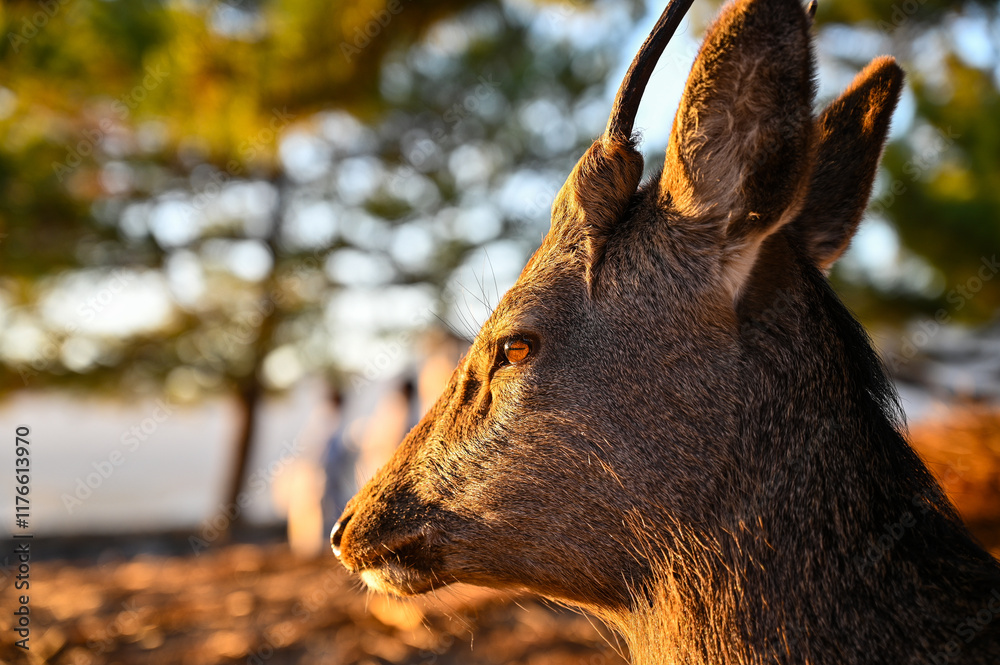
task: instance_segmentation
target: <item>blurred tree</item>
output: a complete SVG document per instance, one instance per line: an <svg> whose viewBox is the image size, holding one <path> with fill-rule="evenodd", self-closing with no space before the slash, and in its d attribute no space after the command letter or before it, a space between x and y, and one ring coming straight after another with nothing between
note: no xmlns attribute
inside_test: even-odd
<svg viewBox="0 0 1000 665"><path fill-rule="evenodd" d="M220 389L237 397L241 413L226 501L236 504L253 442L263 392L288 388L306 371L335 371L346 358L343 303L395 283L409 289L410 308L375 313L376 331L402 329L432 317L453 273L478 244L514 235L527 215L542 216L555 189L524 205L492 210L485 199L497 196L513 164L525 179L553 167L562 172L592 132L578 133L569 114L574 106L595 97L613 57L609 39L580 59L567 41L542 41L530 26L531 8L502 8L496 2L376 3L250 2L126 3L81 0L7 4L0 93L0 233L0 297L5 335L3 390L53 383L144 392L163 384L179 400ZM164 301L153 321L111 322L119 282L145 282L146 300ZM534 120L545 114L568 121L557 137L543 135ZM551 20L582 10L560 6ZM630 17L616 9L622 31Z"/></svg>
<svg viewBox="0 0 1000 665"><path fill-rule="evenodd" d="M909 89L894 122L906 128L888 146L870 209L869 224L880 231L899 236L899 251L884 253L886 265L860 272L851 261L833 274L849 301L868 321L902 321L917 315L936 317L941 321L975 323L995 317L1000 301L1000 281L996 259L1000 258L1000 129L995 120L1000 109L1000 15L997 2L945 2L937 0L855 0L845 3L821 3L817 18L823 26L822 34L842 66L855 70L876 53L892 53L906 69Z"/></svg>
<svg viewBox="0 0 1000 665"><path fill-rule="evenodd" d="M487 287L463 295L456 286L487 269L472 251L485 245L504 283L542 237L553 195L582 149L602 130L614 85L612 69L623 67L622 43L635 28L637 4L488 0L315 2L302 0L162 1L47 0L4 4L0 64L0 318L0 392L47 384L105 388L124 394L165 388L178 400L220 390L237 397L241 414L226 501L235 502L245 474L262 394L292 386L305 372L350 370L364 377L379 373L367 358L399 355L384 336L437 318L461 319L464 299L490 301ZM889 146L869 225L902 242L883 269L849 260L833 274L851 304L868 319L892 319L944 309L955 320L983 320L1000 304L1000 279L983 282L969 298L956 295L1000 247L998 94L997 5L978 2L856 0L820 5L820 57L842 80L879 52L895 52L907 67L912 94L899 115L907 130ZM652 22L662 3L649 1L645 17ZM124 300L121 283L142 297Z"/></svg>

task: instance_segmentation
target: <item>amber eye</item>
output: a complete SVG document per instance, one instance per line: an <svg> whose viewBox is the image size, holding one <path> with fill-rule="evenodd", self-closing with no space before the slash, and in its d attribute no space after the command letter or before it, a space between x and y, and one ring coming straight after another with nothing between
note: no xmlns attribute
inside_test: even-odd
<svg viewBox="0 0 1000 665"><path fill-rule="evenodd" d="M531 353L531 346L529 342L522 338L511 338L506 341L504 345L504 355L507 362L515 364L524 360Z"/></svg>

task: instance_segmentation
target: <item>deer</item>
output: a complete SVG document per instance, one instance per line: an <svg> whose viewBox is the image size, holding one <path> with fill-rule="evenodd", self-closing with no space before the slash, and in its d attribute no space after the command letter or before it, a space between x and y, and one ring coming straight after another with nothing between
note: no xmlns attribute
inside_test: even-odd
<svg viewBox="0 0 1000 665"><path fill-rule="evenodd" d="M817 114L812 36L814 7L795 0L734 0L725 6L706 32L675 115L662 170L643 180L644 162L632 125L652 69L693 0L672 0L636 56L618 92L605 131L583 154L553 201L549 232L480 330L439 398L387 462L350 502L330 535L334 555L371 590L409 597L457 583L532 593L594 614L621 636L635 664L1000 664L1000 564L974 539L941 488L908 442L899 398L866 331L834 292L827 273L848 246L865 211L905 74L890 56L878 57L864 68L845 91Z"/></svg>

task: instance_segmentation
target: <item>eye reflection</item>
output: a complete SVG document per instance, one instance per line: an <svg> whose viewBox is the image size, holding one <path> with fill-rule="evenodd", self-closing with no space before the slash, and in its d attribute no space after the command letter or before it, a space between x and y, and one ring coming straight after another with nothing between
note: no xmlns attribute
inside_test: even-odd
<svg viewBox="0 0 1000 665"><path fill-rule="evenodd" d="M523 361L531 353L531 346L529 342L522 338L511 338L506 341L504 345L504 355L507 362L513 364Z"/></svg>

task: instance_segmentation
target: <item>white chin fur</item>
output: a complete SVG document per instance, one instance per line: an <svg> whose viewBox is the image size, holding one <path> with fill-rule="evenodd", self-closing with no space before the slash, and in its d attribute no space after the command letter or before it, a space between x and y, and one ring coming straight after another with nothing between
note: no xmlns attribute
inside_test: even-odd
<svg viewBox="0 0 1000 665"><path fill-rule="evenodd" d="M373 591L381 593L396 594L395 590L390 586L382 574L375 570L364 570L359 574L365 584Z"/></svg>

